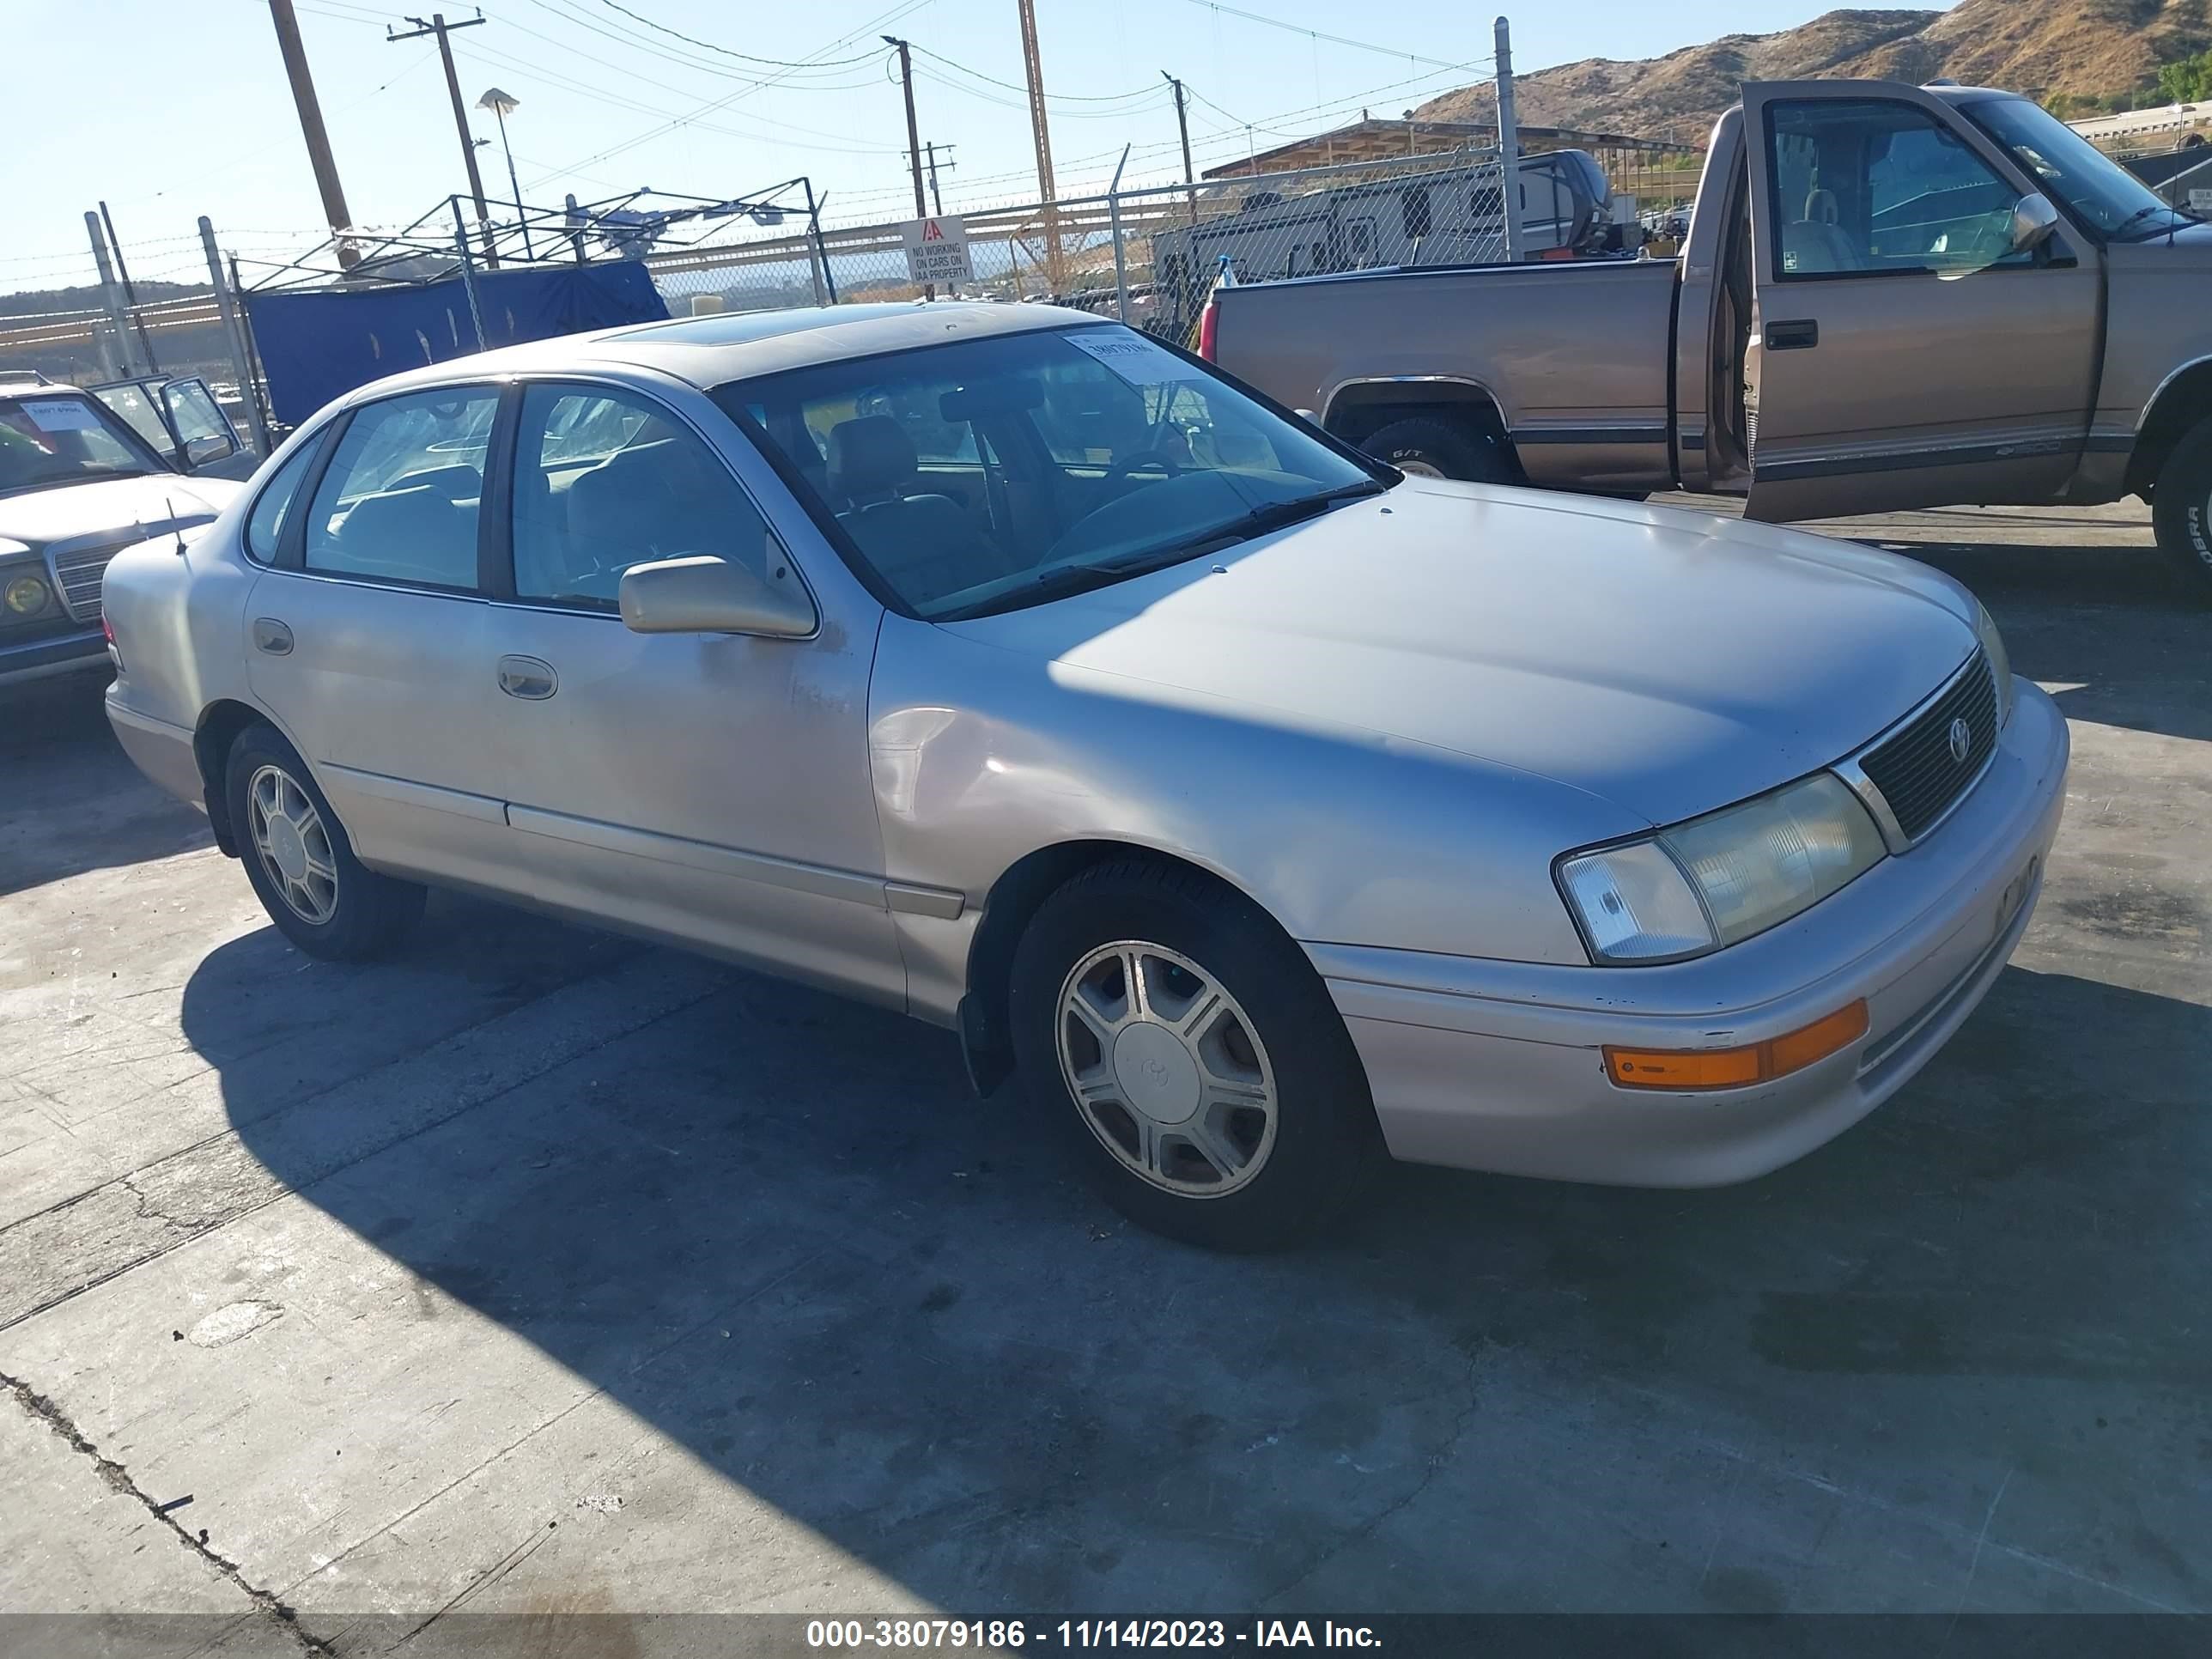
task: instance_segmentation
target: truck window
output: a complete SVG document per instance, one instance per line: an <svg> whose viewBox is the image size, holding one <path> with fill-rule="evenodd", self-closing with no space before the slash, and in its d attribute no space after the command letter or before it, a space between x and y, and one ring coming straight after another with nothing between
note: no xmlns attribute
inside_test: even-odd
<svg viewBox="0 0 2212 1659"><path fill-rule="evenodd" d="M1960 271L2032 262L2033 253L2010 248L2010 222L2018 192L1951 131L1915 106L1885 100L1808 100L1772 104L1768 109L1769 228L1775 270L1783 279Z"/></svg>

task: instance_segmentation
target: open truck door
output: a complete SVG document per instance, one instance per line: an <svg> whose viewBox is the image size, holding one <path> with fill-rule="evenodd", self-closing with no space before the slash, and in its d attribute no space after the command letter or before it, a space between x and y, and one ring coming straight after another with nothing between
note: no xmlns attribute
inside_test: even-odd
<svg viewBox="0 0 2212 1659"><path fill-rule="evenodd" d="M88 389L129 424L179 472L236 479L250 477L260 459L240 438L204 380L196 376L173 378L153 376L100 384Z"/></svg>
<svg viewBox="0 0 2212 1659"><path fill-rule="evenodd" d="M1742 107L1748 185L1753 301L1743 361L1743 422L1753 452L1747 517L1771 520L1802 520L1966 501L2033 499L2057 493L2078 464L2094 403L2101 328L2100 253L1955 106L1921 90L1884 82L1810 81L1746 84Z"/></svg>

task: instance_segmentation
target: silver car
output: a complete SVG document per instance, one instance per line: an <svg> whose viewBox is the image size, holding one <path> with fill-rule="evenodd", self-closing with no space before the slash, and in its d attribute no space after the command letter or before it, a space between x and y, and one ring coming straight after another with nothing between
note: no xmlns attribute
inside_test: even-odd
<svg viewBox="0 0 2212 1659"><path fill-rule="evenodd" d="M1383 1157L1576 1180L1688 1187L1753 1177L1820 1146L1899 1087L1968 1016L2026 928L2063 801L2068 737L2051 702L2012 674L1990 618L1957 582L1907 561L1789 531L1556 495L1406 477L1341 446L1197 362L1117 325L1053 308L940 304L695 319L518 348L393 377L323 410L197 540L131 549L106 579L119 672L107 705L120 740L146 773L207 812L284 934L309 953L356 958L391 946L434 885L470 890L828 987L957 1030L979 1087L1015 1073L1116 1205L1148 1227L1222 1248L1278 1244L1338 1212Z"/></svg>

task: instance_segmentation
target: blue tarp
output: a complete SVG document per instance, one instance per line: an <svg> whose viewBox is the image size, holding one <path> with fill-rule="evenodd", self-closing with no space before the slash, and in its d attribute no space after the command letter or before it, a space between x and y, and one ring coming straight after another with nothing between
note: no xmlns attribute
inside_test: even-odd
<svg viewBox="0 0 2212 1659"><path fill-rule="evenodd" d="M297 425L329 401L366 383L408 368L468 356L479 349L465 285L459 277L425 285L247 293L245 301L277 420ZM626 261L481 273L476 277L486 348L629 323L663 319L669 314L644 265Z"/></svg>

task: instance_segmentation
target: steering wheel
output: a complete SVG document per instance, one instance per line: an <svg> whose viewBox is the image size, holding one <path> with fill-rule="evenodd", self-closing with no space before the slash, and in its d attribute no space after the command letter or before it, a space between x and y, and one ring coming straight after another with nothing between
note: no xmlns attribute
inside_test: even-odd
<svg viewBox="0 0 2212 1659"><path fill-rule="evenodd" d="M1109 471L1109 482L1122 480L1136 471L1158 468L1170 480L1181 476L1182 471L1174 459L1162 450L1152 447L1115 460Z"/></svg>

